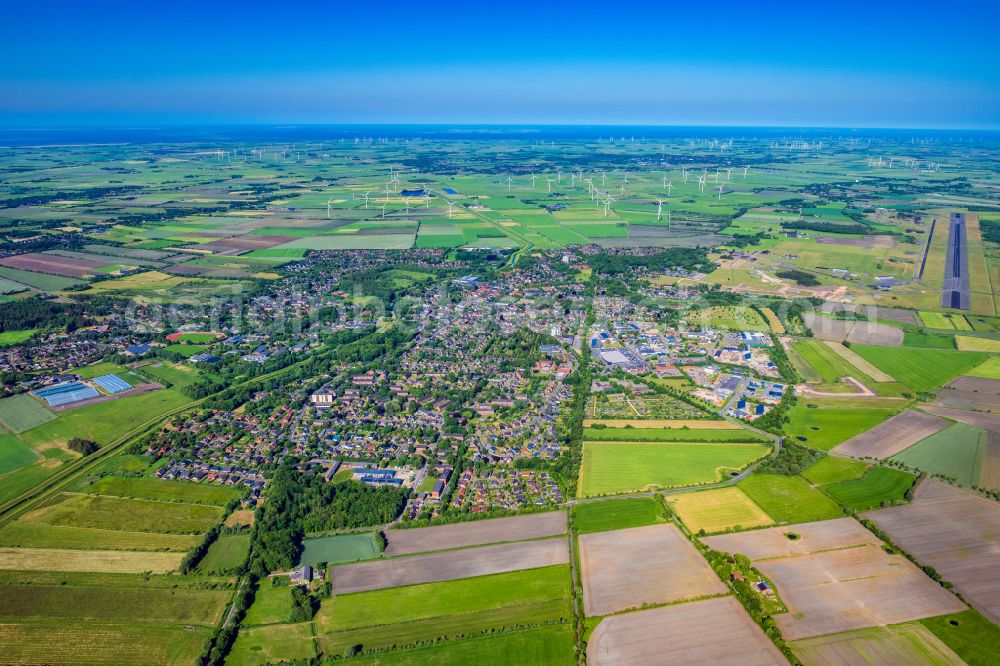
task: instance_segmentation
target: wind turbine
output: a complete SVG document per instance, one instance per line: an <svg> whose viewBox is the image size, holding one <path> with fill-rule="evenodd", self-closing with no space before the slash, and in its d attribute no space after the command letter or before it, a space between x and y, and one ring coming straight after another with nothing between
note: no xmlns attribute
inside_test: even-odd
<svg viewBox="0 0 1000 666"><path fill-rule="evenodd" d="M512 179L509 175L506 180L508 186L508 190L510 191L512 186Z"/></svg>
<svg viewBox="0 0 1000 666"><path fill-rule="evenodd" d="M381 216L383 220L385 217L387 203L383 203L382 207L382 212Z"/></svg>
<svg viewBox="0 0 1000 666"><path fill-rule="evenodd" d="M749 168L748 166L744 166L743 169L743 179L745 180L747 176L747 173Z"/></svg>
<svg viewBox="0 0 1000 666"><path fill-rule="evenodd" d="M721 201L721 195L723 191L724 187L722 184L718 185L716 189L718 190L719 194L718 193L718 197Z"/></svg>
<svg viewBox="0 0 1000 666"><path fill-rule="evenodd" d="M727 181L731 181L731 174L734 168L730 167L726 169L727 171Z"/></svg>
<svg viewBox="0 0 1000 666"><path fill-rule="evenodd" d="M454 203L450 201L448 201L448 215L449 219L452 219L453 215L453 211Z"/></svg>
<svg viewBox="0 0 1000 666"><path fill-rule="evenodd" d="M686 167L682 167L682 172L685 185L688 181L688 172Z"/></svg>
<svg viewBox="0 0 1000 666"><path fill-rule="evenodd" d="M662 217L662 211L663 199L658 198L657 201L656 199L658 205L657 214L657 222L661 221Z"/></svg>
<svg viewBox="0 0 1000 666"><path fill-rule="evenodd" d="M328 219L330 219L331 215L331 206L333 199L332 195L326 204L327 214Z"/></svg>
<svg viewBox="0 0 1000 666"><path fill-rule="evenodd" d="M668 197L671 196L673 186L672 184L672 180L670 180L665 184L665 189L667 189Z"/></svg>
<svg viewBox="0 0 1000 666"><path fill-rule="evenodd" d="M557 182L561 184L561 177L562 175L561 170L557 169Z"/></svg>
<svg viewBox="0 0 1000 666"><path fill-rule="evenodd" d="M606 172L602 172L602 186L605 186L606 184Z"/></svg>
<svg viewBox="0 0 1000 666"><path fill-rule="evenodd" d="M532 189L535 189L536 180L536 176L535 174L531 174L530 178L532 185Z"/></svg>
<svg viewBox="0 0 1000 666"><path fill-rule="evenodd" d="M363 196L365 201L365 206L366 210L368 208L369 200L369 196L370 192L365 192Z"/></svg>
<svg viewBox="0 0 1000 666"><path fill-rule="evenodd" d="M410 197L406 196L408 197L404 197L405 214L409 214L409 203Z"/></svg>
<svg viewBox="0 0 1000 666"><path fill-rule="evenodd" d="M609 207L613 201L612 197L609 195L605 198L604 202L604 218L607 218L609 213Z"/></svg>
<svg viewBox="0 0 1000 666"><path fill-rule="evenodd" d="M552 189L551 186L553 181L550 177L546 177L547 189L548 193L551 193Z"/></svg>
<svg viewBox="0 0 1000 666"><path fill-rule="evenodd" d="M431 194L429 189L425 188L424 190L425 204L425 208L429 208L429 203L431 199Z"/></svg>

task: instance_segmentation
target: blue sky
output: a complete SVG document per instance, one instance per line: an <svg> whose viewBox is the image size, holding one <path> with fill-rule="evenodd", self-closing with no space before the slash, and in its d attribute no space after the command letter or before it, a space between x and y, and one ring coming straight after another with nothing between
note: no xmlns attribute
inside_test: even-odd
<svg viewBox="0 0 1000 666"><path fill-rule="evenodd" d="M302 3L289 0L269 6L253 2L39 2L8 3L4 10L6 29L0 45L0 125L219 123L522 123L786 125L864 127L1000 128L1000 54L996 33L1000 11L995 3L959 1L925 8L914 2L678 2L515 2L360 2Z"/></svg>

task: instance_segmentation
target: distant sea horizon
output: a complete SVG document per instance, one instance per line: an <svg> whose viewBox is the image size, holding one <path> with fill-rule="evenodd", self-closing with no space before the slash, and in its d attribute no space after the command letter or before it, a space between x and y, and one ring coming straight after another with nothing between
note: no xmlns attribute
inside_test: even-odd
<svg viewBox="0 0 1000 666"><path fill-rule="evenodd" d="M1000 130L979 129L867 128L791 126L665 125L524 124L485 123L481 124L299 124L275 123L271 124L167 124L156 126L73 125L45 127L0 127L0 145L11 147L35 145L133 143L207 143L232 142L246 144L263 142L282 143L351 140L362 137L401 139L460 140L520 140L553 141L607 139L612 136L617 140L694 139L789 138L841 138L906 140L917 137L947 139L1000 139Z"/></svg>

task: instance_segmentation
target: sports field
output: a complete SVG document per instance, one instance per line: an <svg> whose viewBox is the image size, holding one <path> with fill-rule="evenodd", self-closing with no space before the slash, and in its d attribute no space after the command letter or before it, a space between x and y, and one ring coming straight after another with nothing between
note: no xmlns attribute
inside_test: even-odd
<svg viewBox="0 0 1000 666"><path fill-rule="evenodd" d="M670 496L667 501L674 512L691 532L715 533L735 529L745 529L770 525L774 522L763 510L738 488L728 487L674 495Z"/></svg>
<svg viewBox="0 0 1000 666"><path fill-rule="evenodd" d="M736 485L743 492L777 523L792 523L813 521L842 516L843 512L835 502L811 486L802 477L771 474L751 474Z"/></svg>
<svg viewBox="0 0 1000 666"><path fill-rule="evenodd" d="M667 521L664 509L657 499L646 497L576 503L572 508L573 526L575 532L580 534L648 525Z"/></svg>
<svg viewBox="0 0 1000 666"><path fill-rule="evenodd" d="M761 444L702 444L611 442L585 442L580 484L580 496L594 496L709 483L720 481L730 472L740 470L769 452L771 447Z"/></svg>

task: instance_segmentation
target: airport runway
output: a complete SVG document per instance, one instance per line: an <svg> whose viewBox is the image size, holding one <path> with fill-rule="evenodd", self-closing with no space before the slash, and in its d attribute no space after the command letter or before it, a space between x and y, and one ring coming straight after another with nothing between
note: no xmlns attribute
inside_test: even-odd
<svg viewBox="0 0 1000 666"><path fill-rule="evenodd" d="M970 297L967 236L965 213L952 213L950 218L945 273L943 282L941 303L942 307L966 310L970 309Z"/></svg>

